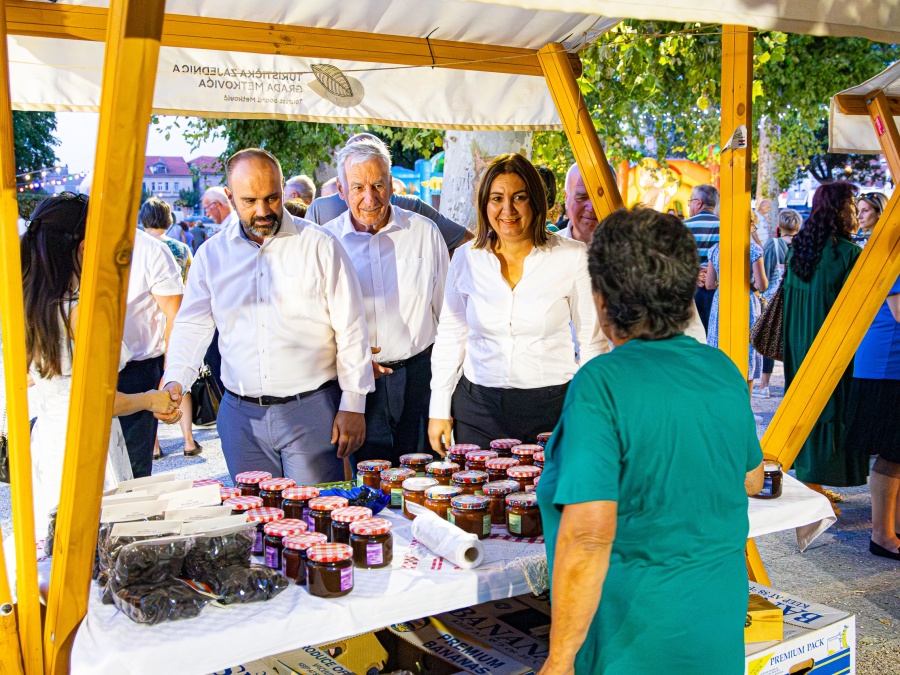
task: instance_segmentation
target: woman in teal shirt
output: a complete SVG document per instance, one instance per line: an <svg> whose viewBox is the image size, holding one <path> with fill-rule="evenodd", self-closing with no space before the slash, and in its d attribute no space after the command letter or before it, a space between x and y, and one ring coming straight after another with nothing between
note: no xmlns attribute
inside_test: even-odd
<svg viewBox="0 0 900 675"><path fill-rule="evenodd" d="M615 212L598 225L589 253L589 268L601 325L616 349L583 365L569 387L561 418L546 449L544 470L537 492L542 514L551 576L552 625L549 658L540 675L575 673L612 675L717 673L742 675L744 671L743 629L748 599L744 550L748 533L747 496L762 488L762 458L746 384L740 371L723 353L682 334L691 317L699 258L693 236L678 218L645 209Z"/></svg>

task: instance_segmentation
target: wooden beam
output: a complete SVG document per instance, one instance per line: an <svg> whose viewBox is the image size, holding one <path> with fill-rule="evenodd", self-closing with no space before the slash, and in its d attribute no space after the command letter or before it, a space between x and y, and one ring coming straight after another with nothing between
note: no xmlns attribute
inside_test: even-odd
<svg viewBox="0 0 900 675"><path fill-rule="evenodd" d="M75 632L87 609L117 377L128 281L142 182L147 133L157 69L165 0L111 0L104 67L97 152L88 216L75 354L66 453L44 639L48 675L66 673Z"/></svg>
<svg viewBox="0 0 900 675"><path fill-rule="evenodd" d="M838 94L833 97L839 111L846 115L860 115L869 116L869 111L868 102L875 94L862 95ZM886 96L887 105L890 111L892 116L900 116L900 97L896 96Z"/></svg>
<svg viewBox="0 0 900 675"><path fill-rule="evenodd" d="M720 217L719 326L718 345L733 361L747 379L748 374L749 336L749 304L750 194L752 74L754 31L746 26L724 25L722 35L721 138L720 173ZM724 150L737 127L745 126L746 148Z"/></svg>
<svg viewBox="0 0 900 675"><path fill-rule="evenodd" d="M600 142L577 82L577 77L560 43L549 43L538 51L538 57L551 94L596 213L601 219L625 205Z"/></svg>
<svg viewBox="0 0 900 675"><path fill-rule="evenodd" d="M772 586L754 539L748 539L745 549L745 557L749 580L767 586Z"/></svg>
<svg viewBox="0 0 900 675"><path fill-rule="evenodd" d="M762 442L764 453L777 457L786 470L792 465L820 414L852 359L859 345L900 272L900 190L895 190L862 253L856 263L804 360L765 434ZM893 176L900 175L900 137L886 98L882 93L871 99L869 113Z"/></svg>
<svg viewBox="0 0 900 675"><path fill-rule="evenodd" d="M11 596L5 566L0 577L0 661L9 663L11 672L21 672L22 664L27 675L40 675L43 671L41 636L41 606L37 572L33 503L29 416L27 394L27 365L23 293L18 226L18 207L9 75L9 67L4 6L5 0L0 2L0 65L0 229L0 258L4 263L4 272L0 277L0 322L2 326L7 415L13 525L16 547L16 578L18 613L18 632L16 628L16 616L12 611ZM1 607L7 607L11 611L4 613ZM0 566L5 562L0 552Z"/></svg>
<svg viewBox="0 0 900 675"><path fill-rule="evenodd" d="M340 60L346 60L409 66L432 66L456 69L524 75L542 76L536 50L512 47L391 35L194 16L167 14L163 24L162 46ZM8 0L9 34L95 41L104 41L106 32L106 8L30 2L22 0ZM566 55L580 77L581 61L574 55Z"/></svg>

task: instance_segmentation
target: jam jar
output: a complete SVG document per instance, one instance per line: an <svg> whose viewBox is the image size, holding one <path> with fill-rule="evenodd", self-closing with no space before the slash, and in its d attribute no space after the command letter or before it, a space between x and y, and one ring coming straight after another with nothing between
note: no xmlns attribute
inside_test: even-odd
<svg viewBox="0 0 900 675"><path fill-rule="evenodd" d="M283 510L269 507L260 507L246 511L247 518L248 522L253 522L257 523L256 536L251 552L254 555L263 555L264 551L264 527L266 523L274 522L283 519Z"/></svg>
<svg viewBox="0 0 900 675"><path fill-rule="evenodd" d="M465 466L466 470L485 471L485 462L498 457L498 452L491 450L479 450L477 451L473 451L466 454L466 462Z"/></svg>
<svg viewBox="0 0 900 675"><path fill-rule="evenodd" d="M497 451L499 456L503 457L507 457L511 456L511 448L522 443L522 441L518 439L508 438L503 439L496 439L490 442L491 449Z"/></svg>
<svg viewBox="0 0 900 675"><path fill-rule="evenodd" d="M476 535L480 539L487 539L491 532L490 498L485 496L471 495L460 495L451 499L451 509L448 515L448 520L464 531Z"/></svg>
<svg viewBox="0 0 900 675"><path fill-rule="evenodd" d="M356 568L373 569L382 568L390 566L393 560L393 537L391 533L391 522L383 518L370 518L365 520L357 521L350 525L350 545L353 552L353 561Z"/></svg>
<svg viewBox="0 0 900 675"><path fill-rule="evenodd" d="M305 520L309 523L308 513L309 511L308 501L319 496L319 488L312 486L293 486L285 489L282 493L283 502L281 507L285 514L285 518Z"/></svg>
<svg viewBox="0 0 900 675"><path fill-rule="evenodd" d="M483 471L461 471L452 475L452 485L462 489L462 494L477 495L483 495L482 489L482 485L487 482L489 477L487 473Z"/></svg>
<svg viewBox="0 0 900 675"><path fill-rule="evenodd" d="M437 480L440 485L450 486L452 474L459 471L461 467L458 463L449 461L430 462L426 467L426 476Z"/></svg>
<svg viewBox="0 0 900 675"><path fill-rule="evenodd" d="M403 467L404 468L388 469L381 473L381 491L386 495L390 495L389 507L397 509L402 508L402 485L403 481L416 475L415 471L411 469Z"/></svg>
<svg viewBox="0 0 900 675"><path fill-rule="evenodd" d="M468 452L481 450L480 446L473 444L455 444L457 445L452 445L447 448L447 460L459 464L461 467L465 465L466 455Z"/></svg>
<svg viewBox="0 0 900 675"><path fill-rule="evenodd" d="M533 456L535 451L540 451L542 450L541 446L534 444L520 444L511 449L512 456L518 459L520 464L525 465L533 465L534 461Z"/></svg>
<svg viewBox="0 0 900 675"><path fill-rule="evenodd" d="M281 570L282 566L283 538L289 536L304 534L308 527L305 521L293 519L281 519L281 520L264 524L264 557L266 566L273 569Z"/></svg>
<svg viewBox="0 0 900 675"><path fill-rule="evenodd" d="M539 468L543 469L544 463L544 450L536 450L533 454L534 465L539 467Z"/></svg>
<svg viewBox="0 0 900 675"><path fill-rule="evenodd" d="M245 515L250 509L257 509L263 506L262 498L254 496L238 496L226 500L222 505L230 506L232 510L231 515Z"/></svg>
<svg viewBox="0 0 900 675"><path fill-rule="evenodd" d="M424 477L426 474L425 466L436 459L429 453L411 453L402 455L399 458L402 467L408 468L413 470L417 476Z"/></svg>
<svg viewBox="0 0 900 675"><path fill-rule="evenodd" d="M295 486L295 482L292 478L281 478L272 478L264 480L259 483L259 495L263 500L265 507L282 508L282 490Z"/></svg>
<svg viewBox="0 0 900 675"><path fill-rule="evenodd" d="M324 534L330 541L331 533L331 512L335 509L346 507L348 504L348 499L337 496L320 496L310 500L308 505L310 510L308 515L309 519L310 530Z"/></svg>
<svg viewBox="0 0 900 675"><path fill-rule="evenodd" d="M486 483L483 487L484 495L490 498L491 523L497 525L506 525L506 510L505 497L510 494L519 491L518 483L512 480L499 480Z"/></svg>
<svg viewBox="0 0 900 675"><path fill-rule="evenodd" d="M241 491L239 488L229 487L220 487L219 490L221 502L225 502L230 499L241 496Z"/></svg>
<svg viewBox="0 0 900 675"><path fill-rule="evenodd" d="M782 493L783 483L783 465L776 460L766 458L764 461L764 483L760 492L752 496L759 499L774 499L780 497Z"/></svg>
<svg viewBox="0 0 900 675"><path fill-rule="evenodd" d="M417 476L405 479L402 484L402 511L404 516L409 519L413 519L416 517L407 509L407 502L411 502L424 507L425 495L425 491L429 488L439 485L439 482L433 478Z"/></svg>
<svg viewBox="0 0 900 675"><path fill-rule="evenodd" d="M206 479L200 479L194 481L192 487L197 488L212 485L218 485L221 489L224 485L221 480L210 478Z"/></svg>
<svg viewBox="0 0 900 675"><path fill-rule="evenodd" d="M322 533L308 532L304 534L285 537L282 542L283 546L281 574L293 580L299 585L306 585L306 550L313 545L327 543L327 538Z"/></svg>
<svg viewBox="0 0 900 675"><path fill-rule="evenodd" d="M540 476L541 469L532 465L517 465L508 469L507 474L510 479L514 480L519 484L521 493L529 486L533 486L535 477Z"/></svg>
<svg viewBox="0 0 900 675"><path fill-rule="evenodd" d="M509 494L506 499L507 528L510 534L527 538L537 537L543 535L541 515L536 495L519 492Z"/></svg>
<svg viewBox="0 0 900 675"><path fill-rule="evenodd" d="M489 477L488 481L502 481L508 479L507 471L510 467L519 465L519 460L513 457L497 457L486 462L486 471Z"/></svg>
<svg viewBox="0 0 900 675"><path fill-rule="evenodd" d="M538 434L536 440L537 444L541 446L541 447L545 447L551 436L553 432L543 432Z"/></svg>
<svg viewBox="0 0 900 675"><path fill-rule="evenodd" d="M461 494L462 488L451 486L436 486L426 490L424 506L444 520L448 520L448 511L451 506L451 499Z"/></svg>
<svg viewBox="0 0 900 675"><path fill-rule="evenodd" d="M326 598L335 598L345 596L352 591L354 581L352 555L352 550L349 545L336 543L314 545L307 549L307 589L311 595Z"/></svg>
<svg viewBox="0 0 900 675"><path fill-rule="evenodd" d="M243 496L259 496L259 483L264 480L272 478L272 474L264 471L248 471L240 473L235 476L235 486L240 489Z"/></svg>
<svg viewBox="0 0 900 675"><path fill-rule="evenodd" d="M357 486L365 486L375 490L381 490L381 472L391 468L391 462L384 460L366 460L358 463L356 467L357 471Z"/></svg>
<svg viewBox="0 0 900 675"><path fill-rule="evenodd" d="M372 510L366 507L358 506L348 506L336 509L331 512L331 541L335 543L349 544L350 536L350 524L355 521L367 519L372 517Z"/></svg>

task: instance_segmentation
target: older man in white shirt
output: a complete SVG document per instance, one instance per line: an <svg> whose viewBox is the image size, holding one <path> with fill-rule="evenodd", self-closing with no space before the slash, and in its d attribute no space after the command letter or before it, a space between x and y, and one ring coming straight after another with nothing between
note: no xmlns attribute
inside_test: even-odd
<svg viewBox="0 0 900 675"><path fill-rule="evenodd" d="M340 241L349 255L360 282L365 302L366 320L373 352L376 389L366 399L366 440L357 455L359 459L387 459L398 465L400 454L424 451L430 394L431 364L430 357L442 304L449 253L440 232L434 222L416 213L392 206L391 158L387 148L379 139L366 139L345 146L338 155L339 193L349 209L324 227Z"/></svg>
<svg viewBox="0 0 900 675"><path fill-rule="evenodd" d="M218 327L225 394L216 420L230 474L256 469L309 484L343 479L343 459L356 450L365 438L365 396L375 388L362 297L352 264L338 243L318 227L283 211L283 176L277 159L265 150L251 149L238 152L226 162L227 192L239 219L202 246L194 260L182 308L175 322L164 381L168 390L179 394L193 382L214 330Z"/></svg>

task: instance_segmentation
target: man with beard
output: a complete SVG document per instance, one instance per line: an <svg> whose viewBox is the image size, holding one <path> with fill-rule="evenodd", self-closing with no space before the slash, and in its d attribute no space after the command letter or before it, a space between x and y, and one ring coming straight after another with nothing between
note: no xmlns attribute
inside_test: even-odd
<svg viewBox="0 0 900 675"><path fill-rule="evenodd" d="M589 246L598 221L580 171L577 164L573 164L568 170L565 185L565 204L568 221L561 224L559 235L578 240Z"/></svg>
<svg viewBox="0 0 900 675"><path fill-rule="evenodd" d="M175 399L193 383L214 330L218 327L225 392L216 424L231 477L243 471L266 471L306 485L343 479L343 459L358 449L365 436L365 398L375 388L363 300L353 265L335 239L310 222L292 216L283 209L283 176L278 159L262 149L247 149L234 154L226 163L226 192L238 219L199 249L190 274L182 308L175 321L164 381Z"/></svg>

